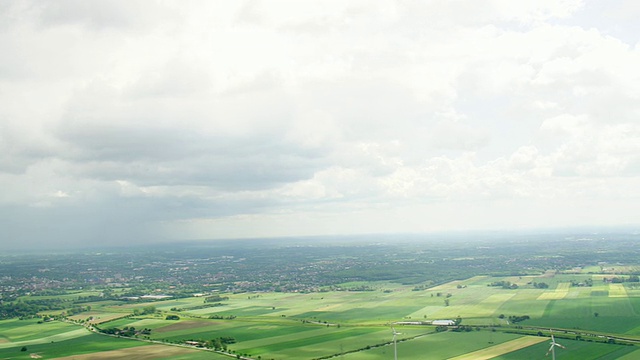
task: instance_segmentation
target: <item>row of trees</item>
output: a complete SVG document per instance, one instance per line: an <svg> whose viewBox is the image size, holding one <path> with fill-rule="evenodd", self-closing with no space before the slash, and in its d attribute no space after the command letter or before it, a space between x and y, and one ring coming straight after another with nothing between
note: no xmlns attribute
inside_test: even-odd
<svg viewBox="0 0 640 360"><path fill-rule="evenodd" d="M133 337L139 335L147 335L151 334L151 329L145 328L140 330L136 330L134 326L128 327L124 327L123 329L115 328L117 327L106 329L101 329L96 326L93 327L102 333L112 335L117 335L127 337Z"/></svg>
<svg viewBox="0 0 640 360"><path fill-rule="evenodd" d="M149 305L139 309L137 308L133 310L133 314L134 316L145 315L153 314L157 311L156 310L155 306L151 305Z"/></svg>
<svg viewBox="0 0 640 360"><path fill-rule="evenodd" d="M509 322L512 323L517 323L526 320L530 319L530 316L526 315L522 315L518 316L514 315L512 315L508 317ZM504 319L505 318L505 314L501 314L498 316L500 319Z"/></svg>
<svg viewBox="0 0 640 360"><path fill-rule="evenodd" d="M204 299L204 303L214 303L218 302L225 301L229 300L229 297L225 296L224 297L219 295L212 295L214 296L209 296Z"/></svg>
<svg viewBox="0 0 640 360"><path fill-rule="evenodd" d="M640 282L640 277L637 275L631 275L627 278L625 278L621 276L619 277L605 278L604 281L608 281L612 283L623 283L625 282L636 283Z"/></svg>
<svg viewBox="0 0 640 360"><path fill-rule="evenodd" d="M504 289L517 289L519 286L517 284L509 282L510 281L497 281L489 284L486 286L495 287L501 287Z"/></svg>
<svg viewBox="0 0 640 360"><path fill-rule="evenodd" d="M534 282L533 281L532 286L539 289L544 289L549 288L549 285L547 283L543 282Z"/></svg>
<svg viewBox="0 0 640 360"><path fill-rule="evenodd" d="M62 310L66 308L68 304L60 299L41 299L37 300L31 300L21 301L19 300L14 302L0 303L0 320L14 318L26 319L39 317L37 313L53 310Z"/></svg>
<svg viewBox="0 0 640 360"><path fill-rule="evenodd" d="M227 345L232 344L236 342L236 339L232 337L226 336L228 337L219 337L206 342L206 346L210 348L212 348L217 351L225 351L228 349Z"/></svg>

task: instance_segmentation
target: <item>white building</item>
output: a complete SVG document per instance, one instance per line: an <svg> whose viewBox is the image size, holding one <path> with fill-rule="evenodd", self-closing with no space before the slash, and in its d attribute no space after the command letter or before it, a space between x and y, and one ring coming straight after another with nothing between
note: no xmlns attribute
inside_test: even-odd
<svg viewBox="0 0 640 360"><path fill-rule="evenodd" d="M432 325L441 326L454 326L455 324L456 323L452 320L433 320L432 323Z"/></svg>

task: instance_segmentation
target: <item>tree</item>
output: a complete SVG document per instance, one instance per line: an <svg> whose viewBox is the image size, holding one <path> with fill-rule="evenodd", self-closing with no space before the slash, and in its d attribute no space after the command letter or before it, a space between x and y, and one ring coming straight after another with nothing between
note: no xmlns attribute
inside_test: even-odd
<svg viewBox="0 0 640 360"><path fill-rule="evenodd" d="M21 349L22 352L26 352L27 351L27 347L25 346L24 345Z"/></svg>
<svg viewBox="0 0 640 360"><path fill-rule="evenodd" d="M211 345L214 349L218 351L222 349L223 348L223 344L220 338L216 338L211 341Z"/></svg>
<svg viewBox="0 0 640 360"><path fill-rule="evenodd" d="M533 282L533 286L536 288L541 289L545 289L549 287L550 286L546 283L542 282L539 283Z"/></svg>
<svg viewBox="0 0 640 360"><path fill-rule="evenodd" d="M142 314L152 314L156 312L156 310L155 306L151 305L143 307L143 311Z"/></svg>

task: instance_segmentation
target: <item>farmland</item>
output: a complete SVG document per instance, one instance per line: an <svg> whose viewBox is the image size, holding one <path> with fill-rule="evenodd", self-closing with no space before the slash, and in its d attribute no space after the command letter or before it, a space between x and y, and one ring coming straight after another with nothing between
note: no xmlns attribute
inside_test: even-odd
<svg viewBox="0 0 640 360"><path fill-rule="evenodd" d="M391 328L396 328L398 358L457 359L485 358L510 359L541 358L549 347L549 328L565 349L556 350L558 359L632 358L640 355L636 342L640 342L640 289L628 239L609 243L605 253L596 242L580 241L584 252L556 246L553 257L529 239L522 242L497 242L490 248L465 249L461 242L448 245L412 243L401 246L361 244L352 248L330 243L321 248L288 246L272 249L262 243L239 252L237 246L204 254L201 247L197 258L190 251L141 256L132 253L124 264L118 252L105 257L94 255L91 267L84 266L85 280L77 275L59 278L50 274L65 274L56 255L36 264L36 273L29 273L27 258L0 258L0 265L13 266L3 280L3 307L8 310L13 303L22 315L0 320L0 358L108 358L183 359L243 357L254 359L315 359L339 356L348 359L389 359L394 351ZM71 268L79 269L88 256L62 255ZM455 326L435 326L433 320L454 320ZM31 287L21 287L20 276L31 276ZM263 274L256 264L272 269L278 274ZM432 278L427 272L439 265ZM270 261L289 270L276 269Z"/></svg>

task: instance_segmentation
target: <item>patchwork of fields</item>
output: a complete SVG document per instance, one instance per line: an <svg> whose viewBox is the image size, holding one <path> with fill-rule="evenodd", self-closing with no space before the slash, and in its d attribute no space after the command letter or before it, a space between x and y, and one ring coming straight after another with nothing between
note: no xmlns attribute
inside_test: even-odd
<svg viewBox="0 0 640 360"><path fill-rule="evenodd" d="M393 356L392 325L399 332L397 346L398 358L427 359L514 359L541 358L548 349L548 329L553 328L558 341L568 348L558 350L558 359L636 358L640 356L638 347L604 343L608 336L640 340L640 290L627 284L609 283L596 275L574 274L530 276L494 278L479 276L426 289L383 282L369 283L369 291L333 291L310 293L256 293L224 294L226 299L216 306L206 307L202 297L139 303L97 302L91 304L91 311L70 318L78 323L55 321L43 322L38 319L0 321L0 358L24 359L35 358L110 358L171 359L228 358L219 353L186 345L187 341L203 343L217 338L234 339L227 344L229 354L264 359L309 359L340 355L348 359L387 359ZM99 325L101 330L131 328L149 330L129 338L93 333L86 328L90 325ZM460 319L465 331L449 331L426 324L437 319ZM152 314L132 316L134 310L153 305L157 311ZM518 285L511 288L492 285L498 281ZM593 280L592 286L582 285L587 277ZM180 320L165 320L171 314L179 316ZM534 335L540 330L544 336L527 336L524 331ZM546 287L535 287L533 283L544 283Z"/></svg>

